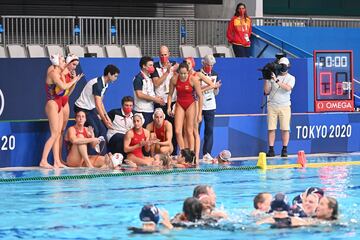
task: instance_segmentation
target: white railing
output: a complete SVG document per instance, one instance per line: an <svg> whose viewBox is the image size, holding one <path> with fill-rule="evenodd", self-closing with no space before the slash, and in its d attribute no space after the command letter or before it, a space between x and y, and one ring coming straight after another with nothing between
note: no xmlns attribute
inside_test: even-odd
<svg viewBox="0 0 360 240"><path fill-rule="evenodd" d="M101 45L110 44L136 44L140 46L144 55L157 56L159 45L165 45L169 46L174 56L179 56L179 45L183 44L196 45L203 45L201 44L214 45L227 44L226 33L228 19L204 19L182 18L147 18L95 17L81 17L69 16L65 17L43 16L2 16L0 21L3 32L0 32L0 44L39 44L43 45L50 44L66 45L71 44L97 44ZM353 27L360 28L360 20L356 19L305 18L275 17L253 17L253 26L284 26L307 27Z"/></svg>

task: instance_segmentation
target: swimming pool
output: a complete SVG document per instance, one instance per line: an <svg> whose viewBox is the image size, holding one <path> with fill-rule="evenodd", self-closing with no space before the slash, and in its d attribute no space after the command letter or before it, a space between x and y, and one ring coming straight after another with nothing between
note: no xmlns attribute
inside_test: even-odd
<svg viewBox="0 0 360 240"><path fill-rule="evenodd" d="M177 173L162 175L142 175L89 179L54 181L29 181L18 183L0 183L0 190L3 197L1 205L0 238L9 239L13 238L66 239L145 239L250 239L272 239L287 238L296 239L313 238L315 233L317 239L340 239L351 238L358 239L360 234L359 226L360 218L360 166L344 166L342 167L330 167L299 169L276 169L265 172L258 170ZM272 193L285 192L290 199L310 186L318 186L323 187L326 193L337 198L340 204L341 220L342 226L328 226L291 229L271 229L267 226L256 226L253 219L249 215L252 209L252 199L258 192L267 191ZM230 215L230 220L221 224L221 229L192 229L178 230L152 235L135 235L128 232L126 227L140 225L138 215L142 206L147 203L156 203L158 207L167 209L171 217L181 210L183 200L191 195L194 187L199 184L208 184L213 186L217 195L217 207L226 210ZM5 178L10 176L21 177L52 175L55 171L44 171L36 170L25 172L1 172L0 177ZM64 175L84 173L84 170L63 170L57 174ZM356 160L357 156L342 156L340 161L349 160ZM254 165L254 161L240 161L237 165ZM323 161L324 157L319 158L310 158L309 161ZM272 162L282 162L277 159ZM330 161L335 160L331 156Z"/></svg>

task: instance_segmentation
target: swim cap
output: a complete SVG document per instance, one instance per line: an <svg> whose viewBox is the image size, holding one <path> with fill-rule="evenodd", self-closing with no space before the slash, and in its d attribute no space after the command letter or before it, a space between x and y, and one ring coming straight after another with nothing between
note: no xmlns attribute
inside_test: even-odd
<svg viewBox="0 0 360 240"><path fill-rule="evenodd" d="M66 60L66 64L68 64L75 60L79 61L78 55L77 57L75 54L73 54L69 53L67 56L65 62Z"/></svg>
<svg viewBox="0 0 360 240"><path fill-rule="evenodd" d="M114 153L112 156L111 160L113 164L114 167L116 167L122 164L123 159L123 155L120 153Z"/></svg>
<svg viewBox="0 0 360 240"><path fill-rule="evenodd" d="M231 157L231 152L228 150L224 150L219 153L219 158L224 161L229 161L229 160Z"/></svg>
<svg viewBox="0 0 360 240"><path fill-rule="evenodd" d="M153 114L153 119L155 119L155 115L158 113L161 113L165 118L165 115L162 109L163 108L156 108Z"/></svg>
<svg viewBox="0 0 360 240"><path fill-rule="evenodd" d="M135 113L133 116L134 119L136 115L137 116L140 117L140 118L142 122L143 125L145 121L145 120L142 114L140 113Z"/></svg>
<svg viewBox="0 0 360 240"><path fill-rule="evenodd" d="M308 196L312 194L317 194L321 197L325 196L324 195L324 191L320 188L316 187L308 187L310 188L306 189L305 194L306 192L306 196Z"/></svg>
<svg viewBox="0 0 360 240"><path fill-rule="evenodd" d="M289 206L286 201L286 196L282 193L277 193L274 198L274 199L271 203L271 208L270 212L277 211L287 211L289 210Z"/></svg>
<svg viewBox="0 0 360 240"><path fill-rule="evenodd" d="M52 65L57 66L59 66L60 62L60 57L62 56L58 53L56 54L54 54L50 56L50 60L52 64Z"/></svg>
<svg viewBox="0 0 360 240"><path fill-rule="evenodd" d="M145 205L142 209L139 215L141 221L146 222L154 222L156 225L159 221L160 217L159 213L159 209L155 206L151 204L149 205Z"/></svg>

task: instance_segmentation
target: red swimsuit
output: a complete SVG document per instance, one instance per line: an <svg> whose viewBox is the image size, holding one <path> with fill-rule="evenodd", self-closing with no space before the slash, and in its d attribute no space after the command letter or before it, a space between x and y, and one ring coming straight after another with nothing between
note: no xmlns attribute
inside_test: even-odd
<svg viewBox="0 0 360 240"><path fill-rule="evenodd" d="M156 128L155 123L154 123L153 127L154 125L154 132L156 136L160 141L161 142L167 141L166 140L165 125L165 121L164 119L162 126L159 127L161 128Z"/></svg>
<svg viewBox="0 0 360 240"><path fill-rule="evenodd" d="M177 97L177 103L186 111L187 108L195 101L193 93L193 88L190 83L190 74L189 76L185 82L180 81L180 77L178 77L176 85Z"/></svg>
<svg viewBox="0 0 360 240"><path fill-rule="evenodd" d="M60 111L68 102L69 97L65 95L64 96L60 96L56 94L55 90L56 86L56 84L46 84L47 101L48 100L54 100L58 106L58 112L60 112ZM71 81L71 76L69 72L66 76L65 74L65 83L67 83Z"/></svg>
<svg viewBox="0 0 360 240"><path fill-rule="evenodd" d="M78 129L74 126L76 132L76 136L82 135L85 137L83 138L88 138L88 135L85 127L84 127L82 132L78 131L80 130Z"/></svg>
<svg viewBox="0 0 360 240"><path fill-rule="evenodd" d="M80 136L78 135L83 135L85 139L86 138L89 138L89 136L85 127L84 127L82 132L78 131L80 130L78 129L74 126L76 137ZM64 141L68 152L69 152L72 146L72 144L69 140L65 138Z"/></svg>
<svg viewBox="0 0 360 240"><path fill-rule="evenodd" d="M132 139L131 138L130 146L133 146L138 144L142 141L146 139L145 137L145 133L143 129L141 134L137 134L135 131L135 129L133 129L133 131L134 135ZM142 147L139 147L137 148L131 152L131 153L137 157L142 158L144 157L142 151Z"/></svg>

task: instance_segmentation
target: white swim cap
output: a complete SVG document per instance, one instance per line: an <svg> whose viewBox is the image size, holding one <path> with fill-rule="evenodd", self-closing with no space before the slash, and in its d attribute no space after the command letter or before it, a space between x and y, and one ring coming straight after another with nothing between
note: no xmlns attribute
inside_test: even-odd
<svg viewBox="0 0 360 240"><path fill-rule="evenodd" d="M155 119L156 114L159 113L161 113L165 118L165 115L162 109L163 108L156 108L153 114L153 119Z"/></svg>
<svg viewBox="0 0 360 240"><path fill-rule="evenodd" d="M60 57L62 56L58 53L56 54L54 54L50 56L50 60L52 64L52 65L57 66L59 66L60 62Z"/></svg>
<svg viewBox="0 0 360 240"><path fill-rule="evenodd" d="M228 150L224 150L219 153L219 158L220 158L224 161L229 161L229 160L231 157L231 152Z"/></svg>
<svg viewBox="0 0 360 240"><path fill-rule="evenodd" d="M123 159L123 155L120 153L114 153L112 156L111 160L113 164L114 167L116 167L122 164Z"/></svg>
<svg viewBox="0 0 360 240"><path fill-rule="evenodd" d="M73 61L76 60L80 61L79 60L79 57L74 54L69 53L67 57L66 58L66 63L68 64Z"/></svg>
<svg viewBox="0 0 360 240"><path fill-rule="evenodd" d="M142 122L143 125L145 122L145 120L142 114L140 113L135 113L133 116L134 119L136 115L137 116L141 118Z"/></svg>

